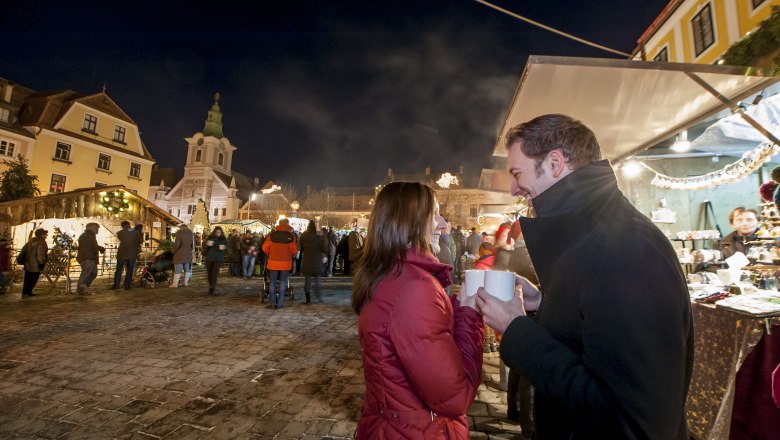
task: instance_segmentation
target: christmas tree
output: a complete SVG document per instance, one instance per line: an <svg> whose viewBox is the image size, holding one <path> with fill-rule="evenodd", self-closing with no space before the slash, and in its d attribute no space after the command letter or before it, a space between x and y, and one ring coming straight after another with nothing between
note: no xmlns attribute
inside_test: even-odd
<svg viewBox="0 0 780 440"><path fill-rule="evenodd" d="M56 248L65 249L71 249L74 241L72 237L67 234L62 232L60 228L55 226L54 231L53 241Z"/></svg>
<svg viewBox="0 0 780 440"><path fill-rule="evenodd" d="M209 215L208 208L203 200L199 199L198 203L193 213L189 228L194 232L201 230L205 231L210 229Z"/></svg>

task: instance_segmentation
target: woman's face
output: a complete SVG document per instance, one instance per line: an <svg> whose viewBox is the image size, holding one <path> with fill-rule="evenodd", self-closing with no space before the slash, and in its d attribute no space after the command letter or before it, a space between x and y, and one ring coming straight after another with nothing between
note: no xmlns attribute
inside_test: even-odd
<svg viewBox="0 0 780 440"><path fill-rule="evenodd" d="M744 235L748 235L755 231L756 227L757 229L758 221L756 216L753 212L747 211L743 211L735 216L733 225L735 229L739 234Z"/></svg>
<svg viewBox="0 0 780 440"><path fill-rule="evenodd" d="M222 235L222 231L218 229L216 230L215 231L215 235L218 237Z"/></svg>
<svg viewBox="0 0 780 440"><path fill-rule="evenodd" d="M438 225L437 218L439 215L439 209L440 209L438 201L434 197L433 207L434 207L432 215L426 233L425 239L430 243L432 239L433 235L436 230Z"/></svg>

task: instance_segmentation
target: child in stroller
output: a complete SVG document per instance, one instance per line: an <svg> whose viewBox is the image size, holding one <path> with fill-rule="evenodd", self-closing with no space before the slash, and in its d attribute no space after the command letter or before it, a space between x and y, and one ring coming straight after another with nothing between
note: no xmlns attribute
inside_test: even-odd
<svg viewBox="0 0 780 440"><path fill-rule="evenodd" d="M269 273L270 271L263 267L263 277L261 297L261 303L265 302L269 299L270 291L270 280ZM285 299L292 302L294 299L294 292L293 286L290 284L288 276L286 291L285 292ZM281 287L281 282L278 282L276 294L278 295Z"/></svg>
<svg viewBox="0 0 780 440"><path fill-rule="evenodd" d="M160 283L166 283L169 278L169 272L173 267L172 258L173 260L173 253L169 250L167 251L158 251L150 262L148 266L144 267L141 274L139 284L143 287L149 286L152 287L156 287Z"/></svg>

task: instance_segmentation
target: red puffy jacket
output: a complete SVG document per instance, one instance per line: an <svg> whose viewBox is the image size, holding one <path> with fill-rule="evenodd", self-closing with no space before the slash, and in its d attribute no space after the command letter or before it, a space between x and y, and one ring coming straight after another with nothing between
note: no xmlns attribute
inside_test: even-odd
<svg viewBox="0 0 780 440"><path fill-rule="evenodd" d="M449 274L453 267L438 262L432 254L409 249L406 262L399 275L393 275L374 286L371 299L364 305L357 323L364 365L366 394L357 433L357 439L469 439L469 433L466 413L481 382L483 337L484 333L481 315L470 307L460 307L456 299L450 300L443 288L450 284Z"/></svg>

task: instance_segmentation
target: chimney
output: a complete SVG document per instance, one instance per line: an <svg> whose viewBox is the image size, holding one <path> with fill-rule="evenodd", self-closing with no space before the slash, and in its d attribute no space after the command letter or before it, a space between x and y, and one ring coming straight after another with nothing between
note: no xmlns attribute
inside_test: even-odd
<svg viewBox="0 0 780 440"><path fill-rule="evenodd" d="M430 166L427 166L425 169L425 174L426 176L430 176L431 172L431 170Z"/></svg>
<svg viewBox="0 0 780 440"><path fill-rule="evenodd" d="M12 95L13 87L13 83L9 81L10 82L7 82L4 88L3 95L3 101L4 101L10 104Z"/></svg>
<svg viewBox="0 0 780 440"><path fill-rule="evenodd" d="M393 176L392 175L392 168L388 168L387 175L389 177Z"/></svg>
<svg viewBox="0 0 780 440"><path fill-rule="evenodd" d="M461 174L461 176L464 172L464 167L465 166L461 165L459 167L459 174Z"/></svg>

